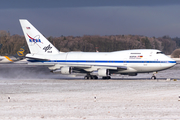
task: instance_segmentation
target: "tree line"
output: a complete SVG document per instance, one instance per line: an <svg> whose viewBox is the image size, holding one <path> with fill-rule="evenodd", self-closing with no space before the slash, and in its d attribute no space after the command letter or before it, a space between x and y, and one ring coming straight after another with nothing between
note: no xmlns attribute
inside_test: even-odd
<svg viewBox="0 0 180 120"><path fill-rule="evenodd" d="M139 35L111 35L107 36L91 35L85 35L83 36L67 36L53 37L51 36L46 38L56 47L56 48L63 52L74 51L94 52L97 50L100 52L107 52L123 50L136 49L156 49L160 50L166 54L171 54L175 49L180 48L180 38L176 37L177 38L171 38L168 36L159 37L159 38L143 36ZM15 54L19 50L21 46L26 46L26 50L25 53L29 53L29 50L24 36L18 35L10 35L10 33L6 31L0 31L0 44L3 44L2 49L1 47L0 54L3 55L11 55Z"/></svg>

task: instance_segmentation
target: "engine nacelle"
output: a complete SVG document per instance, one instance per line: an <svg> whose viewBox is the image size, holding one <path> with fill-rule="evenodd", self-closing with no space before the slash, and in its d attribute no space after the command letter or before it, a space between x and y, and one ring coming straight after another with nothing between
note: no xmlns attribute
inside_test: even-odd
<svg viewBox="0 0 180 120"><path fill-rule="evenodd" d="M50 72L56 73L60 74L58 73L63 74L67 74L65 75L73 73L70 71L72 71L71 67L62 67L62 68L54 70L53 70Z"/></svg>
<svg viewBox="0 0 180 120"><path fill-rule="evenodd" d="M92 75L105 76L109 76L109 70L107 69L100 69L96 71L94 71L90 74Z"/></svg>
<svg viewBox="0 0 180 120"><path fill-rule="evenodd" d="M71 67L62 67L61 70L61 74L71 74Z"/></svg>

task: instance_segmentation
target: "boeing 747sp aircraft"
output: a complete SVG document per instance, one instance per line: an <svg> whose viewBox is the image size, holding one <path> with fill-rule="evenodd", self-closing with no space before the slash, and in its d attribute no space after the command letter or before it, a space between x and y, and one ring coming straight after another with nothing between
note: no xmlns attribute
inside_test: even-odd
<svg viewBox="0 0 180 120"><path fill-rule="evenodd" d="M27 54L26 57L29 63L40 65L52 65L48 68L53 72L58 72L62 74L70 74L74 73L81 74L85 74L85 79L98 79L98 76L100 76L104 79L110 79L112 74L119 74L126 75L135 76L139 73L144 73L155 72L167 69L175 65L177 61L175 61L164 54L161 51L153 49L145 49L127 50L111 52L61 52L56 49L34 26L25 19L20 19L20 23L26 39L30 52L30 54ZM151 76L154 77L156 76Z"/></svg>

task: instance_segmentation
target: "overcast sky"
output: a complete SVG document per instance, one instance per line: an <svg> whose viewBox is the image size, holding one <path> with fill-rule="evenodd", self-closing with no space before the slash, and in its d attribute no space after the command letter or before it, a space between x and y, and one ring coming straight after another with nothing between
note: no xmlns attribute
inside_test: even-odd
<svg viewBox="0 0 180 120"><path fill-rule="evenodd" d="M47 37L52 36L57 37L62 35L67 36L71 35L75 36L92 35L126 35L130 34L135 35L142 35L152 37L161 37L165 35L169 35L171 37L180 37L180 0L1 0L0 7L0 30L4 30L9 31L11 35L16 34L23 35L23 33L19 23L19 19L26 19L30 21L39 31Z"/></svg>

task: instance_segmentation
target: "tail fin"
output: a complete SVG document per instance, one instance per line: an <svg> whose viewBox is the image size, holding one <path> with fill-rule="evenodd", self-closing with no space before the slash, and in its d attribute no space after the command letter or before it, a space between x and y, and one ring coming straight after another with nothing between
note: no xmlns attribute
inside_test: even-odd
<svg viewBox="0 0 180 120"><path fill-rule="evenodd" d="M2 44L0 44L0 50L2 48Z"/></svg>
<svg viewBox="0 0 180 120"><path fill-rule="evenodd" d="M57 54L60 52L43 36L28 20L24 19L21 19L19 20L24 34L28 45L29 49L32 55L33 54Z"/></svg>
<svg viewBox="0 0 180 120"><path fill-rule="evenodd" d="M1 62L5 63L14 62L21 60L25 58L24 54L25 50L25 46L21 47L20 49L15 55L11 56L3 56L7 59L3 59Z"/></svg>
<svg viewBox="0 0 180 120"><path fill-rule="evenodd" d="M25 46L23 46L23 48L22 46L18 52L17 50L17 52L14 56L14 57L19 58L24 58L25 54L24 56L25 48Z"/></svg>

